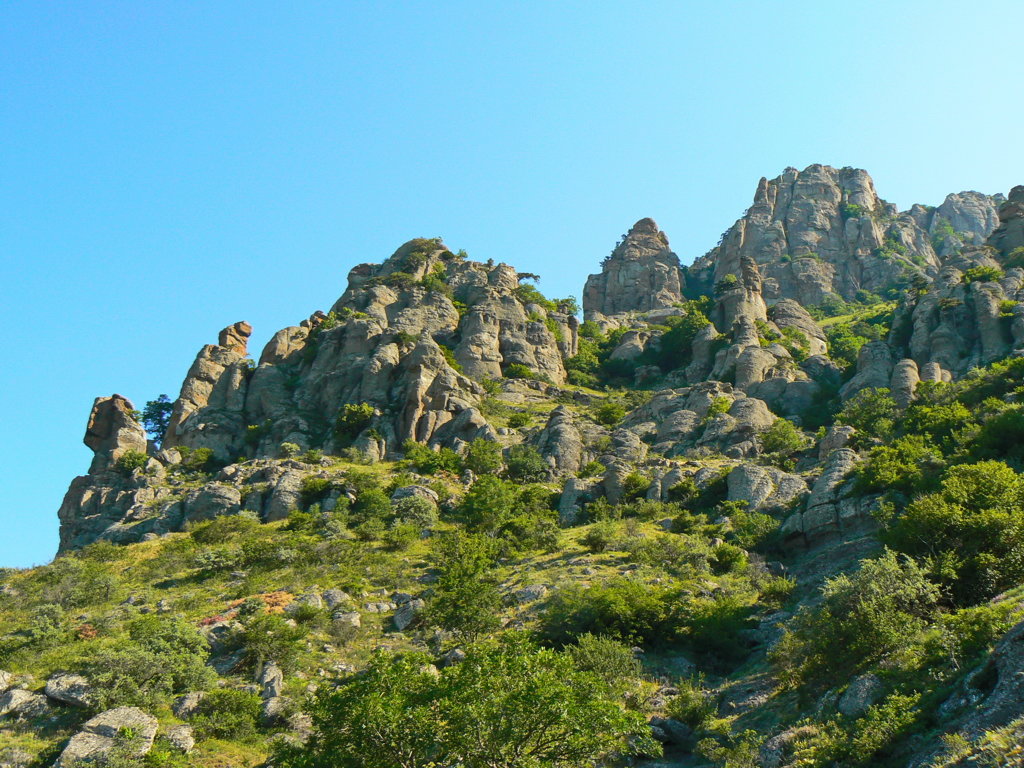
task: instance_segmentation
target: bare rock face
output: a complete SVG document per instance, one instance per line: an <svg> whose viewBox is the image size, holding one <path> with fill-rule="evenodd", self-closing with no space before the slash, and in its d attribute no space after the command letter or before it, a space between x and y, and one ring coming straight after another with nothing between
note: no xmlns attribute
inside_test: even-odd
<svg viewBox="0 0 1024 768"><path fill-rule="evenodd" d="M999 253L989 246L968 247L945 262L925 294L910 293L899 308L894 323L893 339L904 343L897 345L897 352L917 362L922 379L945 380L962 375L970 369L1002 358L1024 343L1024 326L1018 330L1014 317L1021 310L1014 305L1023 297L1024 271L1014 268L1004 273L996 257ZM980 270L988 270L990 274L972 277Z"/></svg>
<svg viewBox="0 0 1024 768"><path fill-rule="evenodd" d="M248 339L252 330L248 323L238 322L220 331L218 344L203 346L183 383L179 397L175 402L163 444L164 449L183 445L190 448L210 448L218 458L226 461L235 457L242 443L245 428L244 411L249 367L246 361Z"/></svg>
<svg viewBox="0 0 1024 768"><path fill-rule="evenodd" d="M809 343L808 356L827 355L827 341L825 333L804 308L796 302L790 299L783 299L776 303L768 309L768 318L781 330L790 328L803 334Z"/></svg>
<svg viewBox="0 0 1024 768"><path fill-rule="evenodd" d="M999 225L991 235L990 244L996 248L1004 257L1008 256L1018 248L1024 247L1024 185L1013 187L1006 202L1001 205L998 212Z"/></svg>
<svg viewBox="0 0 1024 768"><path fill-rule="evenodd" d="M944 258L969 245L982 245L999 224L998 208L1004 200L1003 195L989 196L973 191L948 194L943 203L931 212L927 219L927 228L932 237L938 255Z"/></svg>
<svg viewBox="0 0 1024 768"><path fill-rule="evenodd" d="M118 458L129 450L145 453L147 449L146 433L134 416L135 410L131 402L120 395L115 394L109 397L100 397L95 400L90 415L84 439L85 444L96 453L89 472L95 472L110 468Z"/></svg>
<svg viewBox="0 0 1024 768"><path fill-rule="evenodd" d="M770 304L787 297L805 306L820 304L830 293L852 300L858 290L878 291L892 285L905 269L932 271L939 265L928 233L908 214L902 214L879 198L869 175L864 170L813 165L800 172L790 167L774 180L761 179L753 203L744 216L726 233L721 244L695 263L687 274L708 291L722 276L719 264L738 263L743 256L755 260L764 277L764 298Z"/></svg>
<svg viewBox="0 0 1024 768"><path fill-rule="evenodd" d="M538 435L535 441L535 445L553 470L561 474L573 474L578 471L584 462L585 450L582 436L570 411L562 405L553 410L545 427Z"/></svg>
<svg viewBox="0 0 1024 768"><path fill-rule="evenodd" d="M597 321L631 312L643 312L668 307L682 300L682 278L678 257L671 251L667 237L651 218L645 218L635 224L602 265L602 273L588 276L583 296L585 319Z"/></svg>

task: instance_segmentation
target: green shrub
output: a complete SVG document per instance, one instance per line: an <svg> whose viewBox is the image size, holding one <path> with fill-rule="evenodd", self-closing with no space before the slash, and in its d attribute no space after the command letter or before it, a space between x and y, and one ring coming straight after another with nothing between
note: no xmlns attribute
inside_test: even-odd
<svg viewBox="0 0 1024 768"><path fill-rule="evenodd" d="M465 468L477 474L494 474L499 472L503 467L502 451L499 443L483 438L476 438L469 444L464 463Z"/></svg>
<svg viewBox="0 0 1024 768"><path fill-rule="evenodd" d="M543 611L540 635L549 641L564 644L585 633L610 636L628 642L640 641L665 642L672 636L673 625L669 608L670 594L665 588L654 587L619 576L604 583L586 587L567 585L555 592Z"/></svg>
<svg viewBox="0 0 1024 768"><path fill-rule="evenodd" d="M298 444L291 442L282 442L279 446L278 452L280 457L285 458L293 458L299 455L302 449Z"/></svg>
<svg viewBox="0 0 1024 768"><path fill-rule="evenodd" d="M344 444L349 444L363 432L371 423L375 414L375 409L371 404L363 402L358 404L347 403L342 405L335 420L335 436Z"/></svg>
<svg viewBox="0 0 1024 768"><path fill-rule="evenodd" d="M939 598L939 590L928 581L924 571L911 559L887 551L876 559L862 561L859 570L851 575L843 574L827 581L822 590L822 601L816 607L803 607L789 623L782 637L769 654L781 680L786 684L797 685L808 682L827 685L847 678L905 646L923 629Z"/></svg>
<svg viewBox="0 0 1024 768"><path fill-rule="evenodd" d="M206 641L194 627L179 619L149 614L128 623L128 637L115 647L100 651L89 658L82 670L96 690L95 706L101 710L119 706L154 707L167 702L171 696L188 691L205 689L215 680L215 672L206 664L208 649Z"/></svg>
<svg viewBox="0 0 1024 768"><path fill-rule="evenodd" d="M530 414L525 412L517 412L510 415L507 422L509 427L515 429L521 428L527 426L531 420Z"/></svg>
<svg viewBox="0 0 1024 768"><path fill-rule="evenodd" d="M207 692L200 701L190 719L200 739L210 738L246 740L256 735L256 728L261 709L261 702L258 694L248 691L226 688L222 688Z"/></svg>
<svg viewBox="0 0 1024 768"><path fill-rule="evenodd" d="M888 388L875 389L867 388L856 393L836 416L836 422L854 427L857 431L853 441L856 445L863 445L868 438L876 438L883 441L889 440L893 435L897 410L895 401L890 397Z"/></svg>
<svg viewBox="0 0 1024 768"><path fill-rule="evenodd" d="M975 282L988 282L1000 280L1004 274L1001 268L991 266L978 266L967 269L963 274L963 281L966 285Z"/></svg>
<svg viewBox="0 0 1024 768"><path fill-rule="evenodd" d="M424 444L409 440L403 446L403 450L406 460L412 463L418 472L425 474L435 474L439 472L459 473L462 468L462 458L450 448L441 448L434 450Z"/></svg>
<svg viewBox="0 0 1024 768"><path fill-rule="evenodd" d="M566 649L577 669L595 674L606 684L609 695L615 698L620 698L636 685L642 674L642 667L629 646L612 638L585 633L577 638L575 644Z"/></svg>
<svg viewBox="0 0 1024 768"><path fill-rule="evenodd" d="M594 553L598 553L606 551L613 548L618 541L617 528L611 521L602 521L593 524L581 538L581 543L590 551Z"/></svg>
<svg viewBox="0 0 1024 768"><path fill-rule="evenodd" d="M714 398L708 408L705 419L709 421L717 416L728 413L732 405L732 401L729 397L720 396Z"/></svg>
<svg viewBox="0 0 1024 768"><path fill-rule="evenodd" d="M409 549L421 536L421 528L414 523L397 520L383 533L382 541L386 549L393 551L403 551Z"/></svg>
<svg viewBox="0 0 1024 768"><path fill-rule="evenodd" d="M697 673L694 677L682 678L676 684L678 694L670 700L666 708L666 715L688 725L695 730L702 728L717 715L717 699L708 688L703 673Z"/></svg>
<svg viewBox="0 0 1024 768"><path fill-rule="evenodd" d="M622 422L626 415L626 409L621 403L611 400L606 400L595 410L594 417L599 424L610 427L617 426Z"/></svg>
<svg viewBox="0 0 1024 768"><path fill-rule="evenodd" d="M526 365L518 363L510 363L504 367L503 374L506 378L513 379L524 379L531 380L537 378L536 374Z"/></svg>
<svg viewBox="0 0 1024 768"><path fill-rule="evenodd" d="M323 499L333 487L330 478L311 475L303 476L300 488L301 501L302 507L307 507Z"/></svg>
<svg viewBox="0 0 1024 768"><path fill-rule="evenodd" d="M767 453L782 457L787 457L805 448L809 440L797 426L787 419L777 418L767 430L760 435L760 439L763 450Z"/></svg>
<svg viewBox="0 0 1024 768"><path fill-rule="evenodd" d="M451 632L464 641L472 641L500 628L501 598L497 580L493 574L495 545L493 541L481 536L456 532L442 537L436 550L436 563L441 573L427 604L425 622Z"/></svg>
<svg viewBox="0 0 1024 768"><path fill-rule="evenodd" d="M508 476L514 480L530 482L543 480L548 476L549 466L536 448L523 444L510 447L506 463Z"/></svg>
<svg viewBox="0 0 1024 768"><path fill-rule="evenodd" d="M115 463L115 470L129 477L136 469L144 469L148 461L148 457L146 453L129 449L120 455Z"/></svg>
<svg viewBox="0 0 1024 768"><path fill-rule="evenodd" d="M258 521L250 516L241 514L220 516L208 521L195 524L190 531L191 538L201 544L212 544L219 543L232 538L249 534L259 529L260 525Z"/></svg>
<svg viewBox="0 0 1024 768"><path fill-rule="evenodd" d="M262 613L251 617L245 624L240 639L240 646L244 654L244 659L249 668L256 670L262 669L266 663L273 661L286 671L292 668L300 649L300 641L306 636L306 629L300 626L292 627L281 614Z"/></svg>
<svg viewBox="0 0 1024 768"><path fill-rule="evenodd" d="M438 524L438 515L437 506L430 500L421 496L409 496L397 500L392 504L394 515L401 521L415 525L420 529L430 530Z"/></svg>

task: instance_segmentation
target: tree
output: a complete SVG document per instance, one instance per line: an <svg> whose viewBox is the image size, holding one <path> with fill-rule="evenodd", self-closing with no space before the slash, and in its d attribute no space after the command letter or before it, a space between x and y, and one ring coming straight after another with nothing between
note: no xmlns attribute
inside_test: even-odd
<svg viewBox="0 0 1024 768"><path fill-rule="evenodd" d="M275 764L287 768L413 768L432 765L460 765L466 768L574 768L595 763L614 753L661 753L642 715L626 711L608 696L606 683L593 673L580 671L568 654L537 648L522 636L512 636L499 643L471 648L465 660L438 673L428 666L429 658L416 654L398 656L378 651L365 674L351 678L335 689L323 687L312 704L313 734L306 746L281 746Z"/></svg>
<svg viewBox="0 0 1024 768"><path fill-rule="evenodd" d="M854 427L858 433L854 441L862 445L864 437L888 440L893 433L897 408L888 388L871 389L867 388L856 393L836 416L836 422Z"/></svg>
<svg viewBox="0 0 1024 768"><path fill-rule="evenodd" d="M500 471L503 466L502 452L500 444L494 441L483 438L476 438L469 445L464 463L466 468L479 475L488 474L494 474Z"/></svg>
<svg viewBox="0 0 1024 768"><path fill-rule="evenodd" d="M494 545L492 541L481 536L456 533L444 537L439 544L438 561L441 573L425 612L427 622L452 632L465 641L472 641L500 627L499 612L502 603L497 581L492 575Z"/></svg>
<svg viewBox="0 0 1024 768"><path fill-rule="evenodd" d="M142 413L142 423L147 433L158 447L162 444L166 434L173 408L173 404L166 394L160 394L156 400L147 401Z"/></svg>

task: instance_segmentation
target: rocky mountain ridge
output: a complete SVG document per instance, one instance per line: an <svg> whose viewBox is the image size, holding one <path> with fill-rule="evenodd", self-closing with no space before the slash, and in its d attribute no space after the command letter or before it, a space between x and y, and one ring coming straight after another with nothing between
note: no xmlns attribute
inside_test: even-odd
<svg viewBox="0 0 1024 768"><path fill-rule="evenodd" d="M1024 185L1003 196L951 193L940 206L899 211L879 197L865 171L815 165L759 182L753 205L710 251L685 268L653 219L638 220L585 283L581 324L575 299L549 300L510 265L473 261L434 238L409 240L382 263L356 265L335 305L275 334L256 358L249 353L250 325L234 322L200 350L158 432L147 433L133 404L119 394L95 399L84 439L94 454L88 473L73 480L61 506L60 564L114 543L159 562L174 547L209 546L146 590L171 590L230 574L207 594L224 612L198 617L221 683L230 688L246 663L231 644L245 633L243 604L294 616L330 614L330 632L348 638L372 618L374 642L432 650L441 669L457 649L423 623L438 575L425 558L381 572L394 541L431 551L435 529L465 525L468 514L502 521L485 530L510 551L501 561L507 628L528 628L574 590L635 578L644 594L660 594L664 581L681 580L692 609L737 599L754 619L729 626L720 640L755 667L776 652L785 626L822 603L823 588L856 572L859 560L877 555L883 528L918 502L886 462L904 458L921 476L954 467L986 440L1014 454L984 429L952 394L957 386L998 393L972 404L992 424L1017 412L1017 390L986 381L1024 356ZM755 723L768 710L786 724L757 746L756 766L823 765L797 762L800 741L861 720L903 689L869 666L819 696L814 712L787 700L781 680L733 664L700 645L691 626L671 642L700 650L717 679L717 712L724 720ZM993 729L1021 728L1019 623L969 675L954 660L935 723L978 741ZM667 765L703 765L692 734L699 730L739 750L743 732L724 737L704 722L684 724L667 710L679 692L665 672L648 704L652 735L666 747ZM29 682L0 690L0 715L26 720L76 705L60 692L89 678L60 670L36 693ZM257 665L265 725L309 737L309 723L263 657ZM291 571L292 591L249 583L257 563L301 562L300 552L274 544L309 534L323 571ZM64 746L115 748L105 717L141 723L148 751L162 725L141 709L96 713ZM900 753L901 765L938 766L937 726ZM323 589L350 558L385 586ZM247 531L243 546L201 539L218 525ZM339 663L337 646L306 647L317 664ZM997 610L1019 609L1015 592L985 593ZM910 430L923 418L941 420L927 435L943 452ZM667 669L695 670L693 662L663 650ZM560 539L588 555L547 557ZM515 486L525 511L499 513ZM776 579L794 589L790 604L770 594ZM602 540L620 522L627 542ZM356 557L339 542L375 552ZM192 611L195 595L174 596ZM629 551L625 564L610 552Z"/></svg>

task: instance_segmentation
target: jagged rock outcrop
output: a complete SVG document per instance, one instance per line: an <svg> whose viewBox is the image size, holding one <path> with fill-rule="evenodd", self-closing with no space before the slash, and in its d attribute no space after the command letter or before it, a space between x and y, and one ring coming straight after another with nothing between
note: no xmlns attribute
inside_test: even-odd
<svg viewBox="0 0 1024 768"><path fill-rule="evenodd" d="M1013 188L1010 192L1006 201L1000 207L998 213L999 225L992 233L989 243L998 250L1003 257L1007 257L1017 249L1024 246L1024 184Z"/></svg>
<svg viewBox="0 0 1024 768"><path fill-rule="evenodd" d="M602 264L602 272L588 276L583 294L583 306L586 320L605 323L616 316L632 312L644 312L665 308L682 301L683 295L682 275L678 257L669 247L668 239L651 218L645 218L637 222Z"/></svg>
<svg viewBox="0 0 1024 768"><path fill-rule="evenodd" d="M147 440L145 431L136 418L133 404L121 395L115 394L109 397L100 397L95 400L89 417L84 439L84 443L95 452L90 468L91 473L99 472L110 469L121 456L128 451L145 453L147 449Z"/></svg>
<svg viewBox="0 0 1024 768"><path fill-rule="evenodd" d="M995 361L1024 346L1024 308L1018 305L1024 295L1024 270L1016 266L1005 272L996 257L999 253L989 246L967 248L946 261L926 292L910 292L897 310L890 341L897 352L915 361L922 379L945 380L962 375L972 368Z"/></svg>
<svg viewBox="0 0 1024 768"><path fill-rule="evenodd" d="M584 462L586 453L583 437L575 422L571 412L565 406L559 406L553 410L544 429L539 432L535 440L535 444L541 454L555 472L562 474L575 474Z"/></svg>
<svg viewBox="0 0 1024 768"><path fill-rule="evenodd" d="M790 167L774 180L761 179L751 208L725 234L720 245L700 259L687 271L687 278L707 292L722 278L721 263L738 263L743 256L751 257L763 272L765 300L770 304L786 297L806 306L821 304L831 293L852 300L860 290L879 293L901 281L906 270L931 275L938 269L939 257L932 242L947 239L942 256L985 237L991 230L997 199L971 192L950 195L938 210L917 206L904 214L878 196L868 173L858 169L812 165L800 172ZM955 232L964 232L964 240Z"/></svg>

